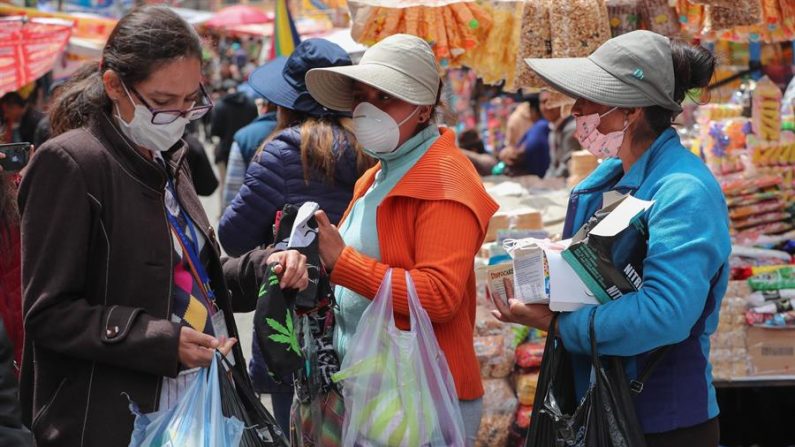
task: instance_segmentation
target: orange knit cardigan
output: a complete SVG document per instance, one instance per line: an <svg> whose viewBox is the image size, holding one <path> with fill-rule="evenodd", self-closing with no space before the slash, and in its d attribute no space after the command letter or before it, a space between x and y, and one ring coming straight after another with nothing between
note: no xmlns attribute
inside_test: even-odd
<svg viewBox="0 0 795 447"><path fill-rule="evenodd" d="M442 134L413 168L406 173L377 209L376 222L382 262L367 257L349 246L345 249L336 264L331 276L332 282L370 299L374 298L388 269L393 267L393 299L396 323L403 329L409 328L408 306L404 271L409 271L415 284L420 301L431 319L438 342L445 355L454 379L459 400L475 400L483 395L480 370L473 346L476 294L474 258L484 240L489 220L499 207L486 192L473 166L456 146L454 131L442 130ZM347 218L354 203L370 189L381 166L377 165L365 173L355 186L353 199L343 218Z"/></svg>

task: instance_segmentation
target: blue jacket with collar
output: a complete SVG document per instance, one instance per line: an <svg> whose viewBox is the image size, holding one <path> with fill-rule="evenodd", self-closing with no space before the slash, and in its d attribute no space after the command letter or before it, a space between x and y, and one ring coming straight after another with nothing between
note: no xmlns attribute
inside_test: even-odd
<svg viewBox="0 0 795 447"><path fill-rule="evenodd" d="M257 150L262 143L274 130L277 124L277 119L276 112L270 112L261 116L235 133L234 140L239 146L245 162L246 166L248 166Z"/></svg>
<svg viewBox="0 0 795 447"><path fill-rule="evenodd" d="M224 212L219 225L218 233L220 241L227 253L232 256L239 256L259 246L273 243L273 226L277 212L282 210L285 204L300 205L308 201L316 201L327 214L332 223L338 223L352 198L354 184L359 177L355 150L343 136L341 128L337 130L333 149L336 160L335 171L333 182L326 181L321 173L311 172L309 182L305 181L300 149L300 128L295 126L283 130L253 159L247 170L244 182L238 194Z"/></svg>
<svg viewBox="0 0 795 447"><path fill-rule="evenodd" d="M719 184L701 160L683 147L674 129L670 128L663 132L625 175L620 159L607 159L585 180L572 190L563 237L570 237L602 206L602 193L613 190L628 193L642 200L653 200L654 204L644 215L649 230L648 251L643 266L643 285L640 290L598 307L595 323L599 354L627 357L626 365L629 378L635 378L645 365L650 351L665 345L673 345L646 382L643 392L634 398L637 411L644 433L659 433L700 424L719 414L709 363L710 336L717 328L720 303L727 287L729 270L726 266L731 249L727 206ZM589 316L592 306L559 317L559 334L567 350L572 353L578 394L582 396L587 388L590 376L590 357Z"/></svg>

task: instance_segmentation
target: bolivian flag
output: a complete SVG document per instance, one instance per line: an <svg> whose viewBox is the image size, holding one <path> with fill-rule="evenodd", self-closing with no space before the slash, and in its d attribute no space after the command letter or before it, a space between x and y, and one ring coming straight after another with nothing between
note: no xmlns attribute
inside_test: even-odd
<svg viewBox="0 0 795 447"><path fill-rule="evenodd" d="M287 4L287 0L276 0L274 27L273 36L268 60L274 59L277 57L289 57L296 47L300 42L300 38L294 23Z"/></svg>

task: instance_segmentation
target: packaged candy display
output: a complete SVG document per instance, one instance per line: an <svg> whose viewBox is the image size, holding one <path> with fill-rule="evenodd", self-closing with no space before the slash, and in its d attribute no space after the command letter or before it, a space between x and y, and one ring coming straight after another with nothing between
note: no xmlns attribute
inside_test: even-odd
<svg viewBox="0 0 795 447"><path fill-rule="evenodd" d="M735 207L731 209L729 214L731 219L736 220L746 218L755 214L766 213L783 210L787 205L781 200L772 199L767 201L762 201L752 205L742 206Z"/></svg>
<svg viewBox="0 0 795 447"><path fill-rule="evenodd" d="M482 6L484 10L492 19L493 25L484 36L483 42L476 51L468 52L462 55L461 64L474 69L485 84L498 84L504 81L504 90L513 92L516 88L516 70L519 48L523 2L515 1L499 1L497 2L484 2Z"/></svg>
<svg viewBox="0 0 795 447"><path fill-rule="evenodd" d="M734 228L738 230L748 230L749 228L759 226L763 224L769 224L779 222L790 219L791 217L789 213L785 211L778 211L776 212L765 212L739 219L734 219L733 222Z"/></svg>
<svg viewBox="0 0 795 447"><path fill-rule="evenodd" d="M703 154L711 170L717 175L725 175L743 171L744 167L742 157L746 149L746 137L751 131L749 120L745 118L732 118L720 120L713 120L706 123L702 126L702 134L701 138Z"/></svg>
<svg viewBox="0 0 795 447"><path fill-rule="evenodd" d="M520 344L516 349L515 359L517 367L526 370L536 369L540 367L544 349L544 342L543 340L539 342L529 342Z"/></svg>
<svg viewBox="0 0 795 447"><path fill-rule="evenodd" d="M486 363L502 355L505 348L504 345L504 338L501 334L496 336L480 336L474 338L474 346L476 355L480 363Z"/></svg>
<svg viewBox="0 0 795 447"><path fill-rule="evenodd" d="M741 26L753 25L761 22L763 18L761 2L758 0L735 0L731 6L721 6L705 5L705 17L704 32L719 31Z"/></svg>
<svg viewBox="0 0 795 447"><path fill-rule="evenodd" d="M512 425L507 445L507 447L525 447L527 435L528 435L533 408L532 406L519 405L515 415L515 419Z"/></svg>
<svg viewBox="0 0 795 447"><path fill-rule="evenodd" d="M676 10L671 5L669 0L640 0L640 11L646 28L654 32L670 37L678 37L680 34L680 26Z"/></svg>
<svg viewBox="0 0 795 447"><path fill-rule="evenodd" d="M551 11L550 20L553 25L551 30L552 44L552 57L558 58L575 57L587 57L603 43L611 38L611 33L606 5L604 0L571 0L563 2L556 2Z"/></svg>
<svg viewBox="0 0 795 447"><path fill-rule="evenodd" d="M712 121L716 121L731 118L737 118L742 116L743 108L741 105L733 104L706 104L698 107L698 117L699 123L704 124Z"/></svg>
<svg viewBox="0 0 795 447"><path fill-rule="evenodd" d="M795 22L790 14L792 7L792 0L761 0L761 20L753 24L743 26L739 26L716 33L714 37L724 40L739 42L783 42L792 40L795 35Z"/></svg>
<svg viewBox="0 0 795 447"><path fill-rule="evenodd" d="M506 329L506 325L493 317L491 314L491 307L487 307L483 305L478 305L476 308L475 331L476 337L483 337L499 335L503 335Z"/></svg>
<svg viewBox="0 0 795 447"><path fill-rule="evenodd" d="M756 88L753 93L753 105L752 122L754 133L760 140L767 141L779 141L781 134L781 101L783 94L781 90L766 76L757 82Z"/></svg>
<svg viewBox="0 0 795 447"><path fill-rule="evenodd" d="M782 233L792 229L792 216L788 209L787 195L781 190L782 178L774 176L764 176L755 178L725 178L722 182L722 186L729 208L729 214L731 219L733 236L740 240L751 238L757 234L773 234Z"/></svg>
<svg viewBox="0 0 795 447"><path fill-rule="evenodd" d="M485 392L483 399L483 415L476 441L476 447L490 447L506 445L518 402L507 379L488 379L483 381Z"/></svg>
<svg viewBox="0 0 795 447"><path fill-rule="evenodd" d="M748 359L746 345L746 338L747 326L745 322L746 302L745 298L750 292L746 281L731 281L721 305L718 328L711 338L710 360L713 367L713 376L717 379L727 380L734 378L745 377L748 373Z"/></svg>
<svg viewBox="0 0 795 447"><path fill-rule="evenodd" d="M748 283L754 291L774 291L784 289L791 289L795 288L795 267L791 266L787 266L771 272L757 275L749 279Z"/></svg>
<svg viewBox="0 0 795 447"><path fill-rule="evenodd" d="M438 60L443 67L459 66L461 56L479 46L492 26L492 17L475 2L453 3L440 6L412 6L404 8L373 6L357 7L354 3L351 7L354 24L352 32L354 39L366 45L372 45L389 36L400 33L412 34L422 38L430 43Z"/></svg>
<svg viewBox="0 0 795 447"><path fill-rule="evenodd" d="M516 416L516 423L519 428L525 429L529 428L533 409L532 405L522 405L517 409Z"/></svg>
<svg viewBox="0 0 795 447"><path fill-rule="evenodd" d="M686 0L677 0L677 9L680 13L679 19L681 28L684 34L693 36L698 35L701 33L703 27L704 15L704 5L697 4Z"/></svg>
<svg viewBox="0 0 795 447"><path fill-rule="evenodd" d="M746 312L746 320L749 326L778 327L795 327L795 311L790 310L777 313L762 313L750 311Z"/></svg>
<svg viewBox="0 0 795 447"><path fill-rule="evenodd" d="M528 406L533 404L534 397L535 397L539 374L536 371L535 373L521 374L516 377L516 387L517 397L520 404Z"/></svg>
<svg viewBox="0 0 795 447"><path fill-rule="evenodd" d="M637 30L639 27L640 16L639 11L639 0L607 0L606 2L610 19L611 32L613 37L633 31Z"/></svg>
<svg viewBox="0 0 795 447"><path fill-rule="evenodd" d="M764 304L751 308L749 312L757 314L771 314L787 312L792 311L795 306L793 306L793 299L780 299L778 300L770 301Z"/></svg>
<svg viewBox="0 0 795 447"><path fill-rule="evenodd" d="M781 290L767 291L756 291L747 296L747 301L749 306L756 307L760 307L772 302L775 303L783 300L790 301L795 298L795 289L779 289Z"/></svg>
<svg viewBox="0 0 795 447"><path fill-rule="evenodd" d="M542 87L544 83L529 67L524 60L528 58L547 58L552 57L552 48L550 14L552 0L526 0L523 9L520 31L519 54L516 61L516 88L525 88Z"/></svg>
<svg viewBox="0 0 795 447"><path fill-rule="evenodd" d="M504 378L509 376L513 370L514 362L514 350L506 345L505 337L501 335L497 336L475 337L474 341L476 353L481 366L481 376L485 378Z"/></svg>
<svg viewBox="0 0 795 447"><path fill-rule="evenodd" d="M691 3L701 5L707 5L725 7L738 7L738 0L689 0Z"/></svg>
<svg viewBox="0 0 795 447"><path fill-rule="evenodd" d="M760 142L751 146L752 160L753 164L758 167L795 166L795 142L789 142L777 141L775 142Z"/></svg>

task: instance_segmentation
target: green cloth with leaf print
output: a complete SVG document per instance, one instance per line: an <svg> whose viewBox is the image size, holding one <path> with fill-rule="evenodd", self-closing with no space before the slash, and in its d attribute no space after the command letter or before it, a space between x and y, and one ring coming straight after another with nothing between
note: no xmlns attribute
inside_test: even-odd
<svg viewBox="0 0 795 447"><path fill-rule="evenodd" d="M280 287L280 280L272 270L274 266L269 266L265 280L260 286L254 318L254 331L269 372L276 381L290 383L292 374L303 367L304 359L301 351L296 332L294 311L288 304Z"/></svg>

